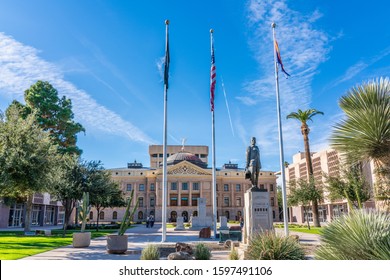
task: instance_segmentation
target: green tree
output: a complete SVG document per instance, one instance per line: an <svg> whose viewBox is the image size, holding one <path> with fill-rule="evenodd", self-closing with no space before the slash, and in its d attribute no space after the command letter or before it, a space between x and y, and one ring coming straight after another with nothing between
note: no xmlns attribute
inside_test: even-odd
<svg viewBox="0 0 390 280"><path fill-rule="evenodd" d="M350 209L356 208L363 209L363 202L367 201L370 197L369 189L369 185L365 179L360 167L360 165L354 165L343 169L341 176L329 176L325 173L326 182L325 186L328 192L328 198L332 201L340 199L347 199Z"/></svg>
<svg viewBox="0 0 390 280"><path fill-rule="evenodd" d="M58 95L58 91L48 82L44 81L38 81L25 91L24 98L26 103L24 112L25 116L35 109L37 111L36 118L38 123L45 131L49 131L50 135L54 142L58 147L60 153L67 153L80 155L83 152L76 146L77 138L77 134L85 131L82 125L74 121L74 115L72 111L72 107L71 100L64 96L60 98Z"/></svg>
<svg viewBox="0 0 390 280"><path fill-rule="evenodd" d="M88 190L91 194L90 198L90 202L92 206L96 208L97 214L97 231L99 226L100 214L105 208L118 207L126 206L125 200L123 198L123 194L119 187L117 183L112 180L110 172L104 169L100 161L91 161L88 165L88 171L87 180Z"/></svg>
<svg viewBox="0 0 390 280"><path fill-rule="evenodd" d="M26 204L26 210L24 224L24 231L30 231L33 200L34 193L46 192L54 179L53 167L57 161L57 148L50 139L48 133L43 131L35 122L36 113L33 111L28 117L24 118L20 117L21 112L15 106L6 111L6 117L2 116L0 123L0 196L11 197L23 200Z"/></svg>
<svg viewBox="0 0 390 280"><path fill-rule="evenodd" d="M322 114L324 113L315 109L310 109L303 111L299 109L297 112L293 112L287 115L287 119L295 119L301 122L301 133L303 136L305 152L306 164L308 174L308 180L311 180L311 177L313 177L313 168L310 150L309 139L308 135L310 131L309 127L307 123L310 119L311 122L313 117L318 114L324 115ZM313 218L314 226L320 227L318 208L318 201L314 199L312 203Z"/></svg>
<svg viewBox="0 0 390 280"><path fill-rule="evenodd" d="M388 205L390 201L390 82L389 78L381 78L357 86L350 89L339 101L339 106L343 110L345 115L342 121L338 122L335 126L330 139L332 146L346 156L349 162L354 163L362 161L373 161L377 177L375 189L375 195L376 199L385 201Z"/></svg>
<svg viewBox="0 0 390 280"><path fill-rule="evenodd" d="M63 234L65 237L66 230L70 223L70 218L72 213L78 202L82 198L83 192L87 192L87 173L86 162L82 162L77 155L62 155L61 160L57 163L56 168L57 180L52 184L51 188L51 192L58 201L61 201L64 208L64 219Z"/></svg>
<svg viewBox="0 0 390 280"><path fill-rule="evenodd" d="M288 201L290 206L295 206L302 205L304 209L307 219L306 218L309 230L310 226L309 222L307 209L310 205L310 202L315 201L319 201L323 200L323 193L322 188L317 185L314 181L314 177L310 177L309 181L303 179L295 180L289 182L289 188ZM314 219L314 212L313 214L313 221Z"/></svg>

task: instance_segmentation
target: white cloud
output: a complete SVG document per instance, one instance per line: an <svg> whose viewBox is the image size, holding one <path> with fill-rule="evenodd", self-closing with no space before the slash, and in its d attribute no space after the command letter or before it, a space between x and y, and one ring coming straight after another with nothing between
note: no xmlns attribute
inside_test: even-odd
<svg viewBox="0 0 390 280"><path fill-rule="evenodd" d="M73 84L65 80L62 73L58 67L52 63L46 61L38 56L39 51L32 47L24 45L11 37L0 32L0 93L9 99L23 100L23 92L38 80L44 80L49 82L58 90L61 95L65 95L72 100L73 110L75 114L75 118L85 126L87 130L91 129L95 129L105 133L125 137L133 141L149 144L155 142L137 127L128 121L122 119L119 115L96 102L88 93L83 90L79 89Z"/></svg>

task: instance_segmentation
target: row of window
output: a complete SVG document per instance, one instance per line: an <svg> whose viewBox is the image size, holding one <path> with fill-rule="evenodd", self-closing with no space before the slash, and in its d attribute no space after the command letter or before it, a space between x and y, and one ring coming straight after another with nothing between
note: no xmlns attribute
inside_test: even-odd
<svg viewBox="0 0 390 280"><path fill-rule="evenodd" d="M201 190L200 189L200 183L198 182L193 182L192 185L192 190L197 191ZM185 190L183 191L189 190L189 183L187 182L182 182L181 185L181 190ZM170 186L170 190L174 190L172 191L178 190L178 183L176 182L171 182ZM241 189L242 191L241 184L236 184L235 187L235 191L240 193ZM139 184L138 187L138 191L145 191L145 184ZM223 189L224 193L229 191L229 184L224 184ZM126 191L132 191L133 187L132 184L127 184L126 189ZM155 184L153 183L151 184L150 185L150 191L155 191ZM269 191L274 191L274 184L269 184ZM260 184L260 188L264 189L265 188L265 184ZM218 191L218 183L216 186Z"/></svg>

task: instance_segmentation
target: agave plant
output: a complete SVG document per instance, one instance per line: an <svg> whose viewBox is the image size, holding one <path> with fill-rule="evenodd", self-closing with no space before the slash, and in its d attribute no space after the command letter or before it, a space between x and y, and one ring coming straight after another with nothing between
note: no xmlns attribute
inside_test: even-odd
<svg viewBox="0 0 390 280"><path fill-rule="evenodd" d="M372 210L363 209L361 210L356 210L333 221L321 232L321 247L315 251L315 258L321 260L390 260L390 214L384 212L380 212Z"/></svg>

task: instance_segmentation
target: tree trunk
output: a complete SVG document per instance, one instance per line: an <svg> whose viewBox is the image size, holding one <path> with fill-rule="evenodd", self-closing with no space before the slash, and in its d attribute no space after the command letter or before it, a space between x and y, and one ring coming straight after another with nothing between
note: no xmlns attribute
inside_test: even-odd
<svg viewBox="0 0 390 280"><path fill-rule="evenodd" d="M308 180L310 180L313 175L314 174L313 169L312 161L310 152L309 139L308 135L310 130L307 125L306 123L303 123L301 127L301 131L303 135L304 141L305 155L307 171L308 176ZM314 227L320 227L321 225L320 224L319 217L318 202L315 198L312 202L313 222ZM313 182L315 183L314 179L313 177Z"/></svg>
<svg viewBox="0 0 390 280"><path fill-rule="evenodd" d="M26 205L26 210L24 224L24 232L27 232L31 231L31 218L32 214L33 198L33 194L29 194L27 198Z"/></svg>
<svg viewBox="0 0 390 280"><path fill-rule="evenodd" d="M97 220L96 231L99 231L99 226L100 212L100 207L96 207L97 213Z"/></svg>
<svg viewBox="0 0 390 280"><path fill-rule="evenodd" d="M310 225L309 221L308 214L306 206L304 206L304 211L306 215L307 224L309 231L310 229Z"/></svg>
<svg viewBox="0 0 390 280"><path fill-rule="evenodd" d="M64 202L65 213L64 216L63 234L63 236L64 238L66 234L66 230L68 226L70 221L70 217L74 207L74 204L72 199L66 199Z"/></svg>

